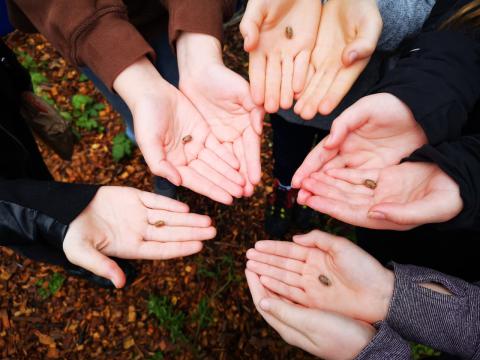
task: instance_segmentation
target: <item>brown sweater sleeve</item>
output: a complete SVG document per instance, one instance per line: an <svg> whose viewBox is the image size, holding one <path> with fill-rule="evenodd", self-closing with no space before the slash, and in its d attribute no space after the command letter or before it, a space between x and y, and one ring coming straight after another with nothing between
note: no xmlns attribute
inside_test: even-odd
<svg viewBox="0 0 480 360"><path fill-rule="evenodd" d="M206 34L214 36L221 41L223 33L223 21L231 17L234 11L236 0L162 0L169 13L169 39L173 49L175 49L175 42L181 32L190 32Z"/></svg>
<svg viewBox="0 0 480 360"><path fill-rule="evenodd" d="M40 1L32 0L13 0L14 4L28 19L56 48L63 56L76 66L88 66L105 84L111 88L115 78L127 67L143 56L155 57L154 51L142 36L129 21L126 8L121 0L44 0Z"/></svg>

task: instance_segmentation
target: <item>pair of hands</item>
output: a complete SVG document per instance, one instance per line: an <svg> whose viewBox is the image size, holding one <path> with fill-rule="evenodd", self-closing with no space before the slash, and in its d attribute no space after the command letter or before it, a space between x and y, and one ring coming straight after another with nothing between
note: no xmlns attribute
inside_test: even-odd
<svg viewBox="0 0 480 360"><path fill-rule="evenodd" d="M367 253L348 240L318 231L313 231L307 234L295 236L292 243L283 241L260 241L255 244L255 248L248 250L246 277L256 308L268 323L289 343L323 359L353 359L364 349L375 335L376 331L371 324L385 319L393 292L394 276L392 272L385 268ZM320 276L326 277L330 283L328 286L319 281Z"/></svg>
<svg viewBox="0 0 480 360"><path fill-rule="evenodd" d="M368 63L376 47L383 25L381 17L375 0L329 0L323 7L320 0L250 0L240 26L244 41L244 49L251 54L249 72L253 99L257 105L264 105L266 111L272 113L278 111L279 107L286 109L292 107L294 99L298 100L294 108L295 112L306 120L310 120L319 112L325 115L331 113L345 96Z"/></svg>
<svg viewBox="0 0 480 360"><path fill-rule="evenodd" d="M319 143L306 158L294 176L292 182L293 187L300 188L298 202L343 221L358 226L376 229L407 230L428 223L438 223L447 221L459 214L463 207L458 185L436 165L428 163L399 162L420 147L427 143L427 138L408 107L394 96L385 92L364 97L341 114L334 122L329 136ZM376 182L376 189L369 188L364 185L366 179Z"/></svg>
<svg viewBox="0 0 480 360"><path fill-rule="evenodd" d="M223 65L220 42L211 36L200 34L182 33L177 42L177 53L180 76L179 90L167 83L158 73L148 59L142 58L123 71L114 81L113 87L125 101L132 112L137 142L152 173L164 177L177 186L181 185L221 203L231 204L234 198L253 195L254 186L260 181L261 174L260 155L260 140L264 113L262 109L254 104L250 94L248 82Z"/></svg>

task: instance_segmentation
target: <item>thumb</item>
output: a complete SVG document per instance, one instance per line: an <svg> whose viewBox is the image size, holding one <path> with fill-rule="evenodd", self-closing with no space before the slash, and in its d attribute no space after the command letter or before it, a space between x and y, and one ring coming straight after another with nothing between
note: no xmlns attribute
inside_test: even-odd
<svg viewBox="0 0 480 360"><path fill-rule="evenodd" d="M180 186L182 182L180 173L177 170L167 159L166 161L166 155L163 146L145 146L139 143L139 147L150 170L154 175L164 177L176 186Z"/></svg>
<svg viewBox="0 0 480 360"><path fill-rule="evenodd" d="M125 285L126 279L125 275L117 263L97 250L91 244L84 244L86 245L71 247L63 247L68 260L72 263L85 269L97 275L110 280L116 288L121 288Z"/></svg>
<svg viewBox="0 0 480 360"><path fill-rule="evenodd" d="M371 57L375 50L383 27L381 19L372 20L371 18L360 23L356 38L345 47L342 54L342 61L345 66L350 66L358 61L367 59Z"/></svg>
<svg viewBox="0 0 480 360"><path fill-rule="evenodd" d="M301 307L297 305L291 304L279 299L271 298L264 298L259 302L259 307L274 317L282 323L296 330L301 334L305 335L305 324L310 323L312 315L308 309Z"/></svg>
<svg viewBox="0 0 480 360"><path fill-rule="evenodd" d="M376 205L369 209L368 217L377 220L387 220L399 225L409 226L413 227L431 223L438 223L447 221L454 217L456 212L452 210L450 202L438 201L439 199L432 199L432 197L425 197L427 198L403 204L395 203L384 203Z"/></svg>
<svg viewBox="0 0 480 360"><path fill-rule="evenodd" d="M303 246L312 247L316 247L321 250L327 252L331 251L334 244L338 242L340 238L318 230L314 230L306 234L293 236L293 241L298 244Z"/></svg>
<svg viewBox="0 0 480 360"><path fill-rule="evenodd" d="M249 1L244 15L240 24L240 31L244 39L244 49L246 52L250 52L254 50L258 46L259 38L259 32L263 22L265 16L265 12L263 8L263 2L259 1Z"/></svg>

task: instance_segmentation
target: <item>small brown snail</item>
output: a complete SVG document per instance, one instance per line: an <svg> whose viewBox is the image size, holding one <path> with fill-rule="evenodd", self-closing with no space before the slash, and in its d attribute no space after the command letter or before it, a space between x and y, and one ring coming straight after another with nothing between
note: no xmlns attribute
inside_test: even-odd
<svg viewBox="0 0 480 360"><path fill-rule="evenodd" d="M376 189L377 185L378 184L374 181L370 179L366 179L363 184L368 188L372 189Z"/></svg>
<svg viewBox="0 0 480 360"><path fill-rule="evenodd" d="M331 283L330 279L326 276L322 274L318 276L318 278L321 283L326 286L330 286L331 284Z"/></svg>
<svg viewBox="0 0 480 360"><path fill-rule="evenodd" d="M287 39L292 39L293 37L293 28L291 26L287 26L285 29L285 35Z"/></svg>
<svg viewBox="0 0 480 360"><path fill-rule="evenodd" d="M185 144L186 144L192 141L192 139L193 139L191 135L187 135L182 138L182 143Z"/></svg>

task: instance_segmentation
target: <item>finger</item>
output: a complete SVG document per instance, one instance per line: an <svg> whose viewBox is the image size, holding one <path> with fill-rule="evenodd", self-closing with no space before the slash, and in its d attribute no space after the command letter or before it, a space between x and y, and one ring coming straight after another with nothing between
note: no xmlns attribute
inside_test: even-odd
<svg viewBox="0 0 480 360"><path fill-rule="evenodd" d="M213 227L197 227L175 226L170 226L156 227L152 225L147 225L145 235L145 241L168 242L181 242L200 241L212 239L216 236L216 229Z"/></svg>
<svg viewBox="0 0 480 360"><path fill-rule="evenodd" d="M247 6L240 25L240 31L244 39L244 48L246 52L252 51L258 46L259 38L259 33L266 14L261 2L256 2L252 1L247 3Z"/></svg>
<svg viewBox="0 0 480 360"><path fill-rule="evenodd" d="M248 260L247 263L247 269L252 271L259 275L265 275L282 282L288 285L301 289L302 279L300 274L293 272L288 271L266 264L252 260Z"/></svg>
<svg viewBox="0 0 480 360"><path fill-rule="evenodd" d="M152 260L164 260L181 257L188 256L199 252L203 248L203 244L199 241L181 242L174 242L164 243L153 241L143 241L140 245L137 251L137 255L139 259Z"/></svg>
<svg viewBox="0 0 480 360"><path fill-rule="evenodd" d="M226 191L231 195L237 198L242 197L243 191L241 186L233 182L226 177L220 173L216 171L210 166L206 163L201 160L194 160L189 164L189 168L193 169L198 174Z"/></svg>
<svg viewBox="0 0 480 360"><path fill-rule="evenodd" d="M347 156L339 155L338 155L331 159L330 161L326 162L322 168L323 169L321 170L326 172L331 169L340 168L345 168L347 165Z"/></svg>
<svg viewBox="0 0 480 360"><path fill-rule="evenodd" d="M313 94L319 85L321 80L321 75L316 71L307 85L301 95L298 99L294 107L294 112L305 120L309 120L314 117L307 118L303 117L304 112L308 105L311 94Z"/></svg>
<svg viewBox="0 0 480 360"><path fill-rule="evenodd" d="M297 203L301 205L305 205L307 199L313 195L312 193L304 189L300 189L297 196Z"/></svg>
<svg viewBox="0 0 480 360"><path fill-rule="evenodd" d="M256 105L263 106L265 101L265 84L266 78L267 60L263 53L255 52L250 55L249 60L249 77L252 97Z"/></svg>
<svg viewBox="0 0 480 360"><path fill-rule="evenodd" d="M204 215L197 214L191 213L180 213L162 210L156 210L149 209L147 212L147 222L152 225L156 224L160 221L162 221L163 225L171 227L172 226L199 227L203 228L211 226L212 221L208 216Z"/></svg>
<svg viewBox="0 0 480 360"><path fill-rule="evenodd" d="M330 234L319 230L314 230L306 234L293 236L293 241L298 244L303 246L312 247L316 247L323 251L327 252L334 251L336 246L337 246L345 241L343 238L336 236Z"/></svg>
<svg viewBox="0 0 480 360"><path fill-rule="evenodd" d="M265 113L264 109L257 107L255 109L251 111L249 116L250 118L251 125L255 131L259 136L261 136L263 131L263 126Z"/></svg>
<svg viewBox="0 0 480 360"><path fill-rule="evenodd" d="M326 171L327 175L340 180L348 182L355 185L363 185L367 179L377 182L379 178L380 170L376 169L362 170L364 169L340 168L333 168Z"/></svg>
<svg viewBox="0 0 480 360"><path fill-rule="evenodd" d="M365 186L363 182L360 184L353 184L344 180L335 178L330 176L323 172L317 172L312 174L310 178L331 186L345 193L359 194L369 196L374 196L374 190ZM370 179L369 177L364 179Z"/></svg>
<svg viewBox="0 0 480 360"><path fill-rule="evenodd" d="M265 298L260 301L260 305L261 309L270 314L283 323L291 327L300 333L304 336L309 336L305 333L306 327L304 326L312 321L312 311L303 307L293 304L288 304L279 299L269 298Z"/></svg>
<svg viewBox="0 0 480 360"><path fill-rule="evenodd" d="M305 291L293 286L288 285L280 281L265 275L260 275L260 283L273 292L295 303L305 306L309 305Z"/></svg>
<svg viewBox="0 0 480 360"><path fill-rule="evenodd" d="M274 55L267 58L266 78L265 105L264 104L265 110L269 113L274 113L278 111L279 107L280 95L280 91L282 74L281 61L279 57Z"/></svg>
<svg viewBox="0 0 480 360"><path fill-rule="evenodd" d="M229 205L233 202L233 198L229 193L206 178L197 173L195 170L186 166L184 166L179 168L182 178L182 183L184 187L188 188L193 191L210 198L215 201L225 204Z"/></svg>
<svg viewBox="0 0 480 360"><path fill-rule="evenodd" d="M460 212L462 208L461 202L454 199L447 201L448 195L442 193L437 196L429 195L422 199L404 204L394 203L383 203L377 204L369 209L368 217L372 219L390 221L396 224L408 226L409 228L425 224L446 222L450 220Z"/></svg>
<svg viewBox="0 0 480 360"><path fill-rule="evenodd" d="M245 186L245 181L243 177L237 170L233 168L222 159L210 149L203 149L199 154L199 160L211 166L214 170L223 175L231 181L240 186Z"/></svg>
<svg viewBox="0 0 480 360"><path fill-rule="evenodd" d="M238 170L240 166L239 160L234 156L233 150L229 151L227 147L227 143L222 145L213 135L207 137L205 145L206 148L214 152L218 157L222 159L231 167L236 170Z"/></svg>
<svg viewBox="0 0 480 360"><path fill-rule="evenodd" d="M282 269L300 274L302 274L304 266L304 262L293 259L283 257L261 252L254 249L249 249L246 254L247 259L271 265L276 267Z"/></svg>
<svg viewBox="0 0 480 360"><path fill-rule="evenodd" d="M252 129L254 128L248 127L244 132L242 136L243 148L245 155L245 159L248 176L249 180L252 185L255 185L259 183L261 179L261 141L260 136Z"/></svg>
<svg viewBox="0 0 480 360"><path fill-rule="evenodd" d="M348 44L343 51L342 56L342 61L345 66L350 66L357 61L368 59L372 56L376 48L383 26L382 21L380 16L374 17L370 16L358 25L358 31L355 39Z"/></svg>
<svg viewBox="0 0 480 360"><path fill-rule="evenodd" d="M241 141L235 141L233 145L233 149L236 156L240 161L240 173L244 176L245 180L245 185L243 189L243 195L246 197L253 195L254 191L254 187L252 183L250 181L248 174L248 169L245 157L244 149L243 145Z"/></svg>
<svg viewBox="0 0 480 360"><path fill-rule="evenodd" d="M292 87L293 73L294 69L293 68L293 63L291 57L287 57L282 60L282 64L281 68L282 74L281 86L280 95L280 107L286 110L291 108L293 104L293 100L294 92Z"/></svg>
<svg viewBox="0 0 480 360"><path fill-rule="evenodd" d="M338 73L327 92L324 95L318 107L318 112L324 115L330 114L340 103L356 81L367 65L367 61L362 61L347 69L343 68Z"/></svg>
<svg viewBox="0 0 480 360"><path fill-rule="evenodd" d="M300 188L302 181L313 173L319 170L328 162L337 155L338 151L336 149L332 150L328 150L324 148L322 141L309 153L305 159L302 164L297 170L294 175L292 179L292 187L296 188Z"/></svg>
<svg viewBox="0 0 480 360"><path fill-rule="evenodd" d="M293 74L293 78L292 83L294 93L301 93L304 89L307 82L307 76L309 67L311 52L307 50L302 51L295 57L293 67L294 65Z"/></svg>
<svg viewBox="0 0 480 360"><path fill-rule="evenodd" d="M147 164L149 168L153 175L159 176L165 178L173 184L177 186L181 186L182 185L181 181L181 177L178 171L169 161L162 159L163 160L156 159L150 155L148 151L141 150Z"/></svg>
<svg viewBox="0 0 480 360"><path fill-rule="evenodd" d="M139 191L139 198L145 207L152 209L165 210L173 212L182 213L188 213L189 209L188 205L176 200L149 192Z"/></svg>
<svg viewBox="0 0 480 360"><path fill-rule="evenodd" d="M319 196L336 200L340 201L356 206L371 206L373 199L373 195L366 195L359 193L345 192L333 186L327 184L321 181L316 180L311 178L306 178L302 184L302 188L304 188L309 191L315 196Z"/></svg>
<svg viewBox="0 0 480 360"><path fill-rule="evenodd" d="M361 99L348 108L338 117L333 121L329 136L325 144L325 148L332 149L338 147L344 142L348 134L363 126L369 119L372 109L368 106L368 102Z"/></svg>
<svg viewBox="0 0 480 360"><path fill-rule="evenodd" d="M255 242L255 250L267 254L279 256L296 260L301 261L305 261L309 250L303 247L298 245L291 242L276 241L268 240L263 240Z"/></svg>
<svg viewBox="0 0 480 360"><path fill-rule="evenodd" d="M89 244L82 243L81 245L73 247L65 247L64 250L66 256L70 262L87 270L99 276L110 280L116 288L121 288L125 285L126 279L125 275L117 263L94 248Z"/></svg>

